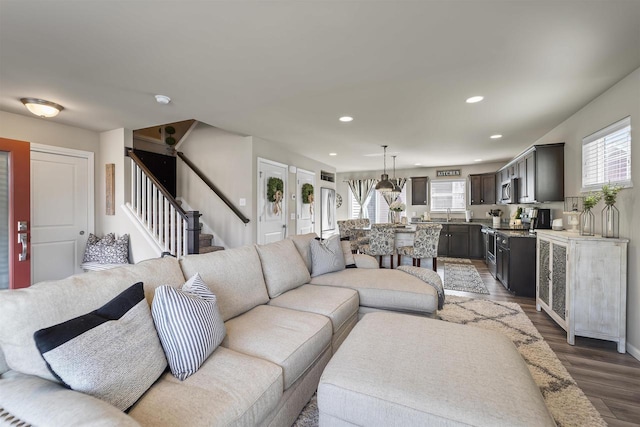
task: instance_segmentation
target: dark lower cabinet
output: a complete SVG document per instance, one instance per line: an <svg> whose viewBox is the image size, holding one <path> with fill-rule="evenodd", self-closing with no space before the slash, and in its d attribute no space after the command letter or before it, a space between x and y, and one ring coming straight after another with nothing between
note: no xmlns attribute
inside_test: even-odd
<svg viewBox="0 0 640 427"><path fill-rule="evenodd" d="M536 289L536 239L531 237L509 237L497 232L496 237L496 278L509 290L518 296L529 297L535 297Z"/></svg>
<svg viewBox="0 0 640 427"><path fill-rule="evenodd" d="M482 238L481 225L455 224L443 224L440 236L438 248L438 256L445 256L457 258L482 258L484 254L483 252L484 244Z"/></svg>

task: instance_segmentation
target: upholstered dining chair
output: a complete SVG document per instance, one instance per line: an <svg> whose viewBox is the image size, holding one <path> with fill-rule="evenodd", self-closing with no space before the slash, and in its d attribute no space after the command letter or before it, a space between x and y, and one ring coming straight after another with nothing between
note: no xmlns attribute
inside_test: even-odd
<svg viewBox="0 0 640 427"><path fill-rule="evenodd" d="M393 268L393 260L395 252L395 236L396 232L394 228L389 226L386 224L373 224L369 236L369 244L360 245L360 251L375 257L380 257L379 262L379 266L382 267L383 256L390 255L390 267Z"/></svg>
<svg viewBox="0 0 640 427"><path fill-rule="evenodd" d="M337 222L341 239L348 238L350 241L351 249L353 253L357 252L359 244L363 244L368 243L368 238L363 236L363 234L359 230L370 227L370 220L367 218L360 218L362 219L339 220Z"/></svg>
<svg viewBox="0 0 640 427"><path fill-rule="evenodd" d="M422 258L432 258L433 262L433 271L437 271L437 263L438 247L440 232L442 228L442 224L418 224L416 227L416 231L414 237L414 242L413 246L405 246L397 248L398 265L401 265L401 259L402 255L413 257L413 265L419 267Z"/></svg>

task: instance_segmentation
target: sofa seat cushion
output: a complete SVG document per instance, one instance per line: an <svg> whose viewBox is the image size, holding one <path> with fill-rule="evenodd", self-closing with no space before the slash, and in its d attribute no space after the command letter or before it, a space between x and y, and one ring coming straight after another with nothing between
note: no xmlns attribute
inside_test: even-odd
<svg viewBox="0 0 640 427"><path fill-rule="evenodd" d="M283 393L282 384L282 368L267 361L236 352L219 346L197 372L183 381L176 379L170 372L166 372L142 397L129 412L130 416L144 426L198 426L221 425L253 426L259 424L277 405Z"/></svg>
<svg viewBox="0 0 640 427"><path fill-rule="evenodd" d="M81 425L101 427L121 426L123 427L140 426L135 420L112 405L102 400L80 392L71 390L60 384L31 375L22 374L15 371L9 371L0 376L0 415L0 425L20 426L24 425L43 426L77 426ZM15 418L9 421L11 415Z"/></svg>
<svg viewBox="0 0 640 427"><path fill-rule="evenodd" d="M203 254L187 255L179 261L185 277L191 277L197 273L217 297L219 306L222 316L225 321L237 316L261 304L266 304L269 300L261 266L260 258L254 246L246 246L237 248Z"/></svg>
<svg viewBox="0 0 640 427"><path fill-rule="evenodd" d="M284 378L284 390L290 387L313 363L331 343L332 333L331 321L325 316L278 307L265 305L261 305L237 317L226 322L227 334L222 345L233 350L270 361L282 367Z"/></svg>
<svg viewBox="0 0 640 427"><path fill-rule="evenodd" d="M146 301L151 304L156 287L163 284L181 287L185 280L177 260L173 256L145 261L135 264L109 270L78 274L62 280L42 282L25 289L0 291L0 347L4 353L6 363L11 369L27 374L36 375L46 379L57 381L48 369L35 344L33 337L35 331L54 325L85 314L102 306L136 282L143 282Z"/></svg>
<svg viewBox="0 0 640 427"><path fill-rule="evenodd" d="M268 292L270 297L274 298L287 291L295 288L309 282L310 275L303 259L291 239L285 239L279 241L263 245L256 245L256 249L260 258L263 273Z"/></svg>
<svg viewBox="0 0 640 427"><path fill-rule="evenodd" d="M310 283L315 285L344 287L353 289L358 291L361 306L390 310L426 314L431 314L437 312L438 302L438 296L435 289L418 278L398 270L382 269L346 269L338 272L330 273L312 278Z"/></svg>
<svg viewBox="0 0 640 427"><path fill-rule="evenodd" d="M333 287L311 285L307 284L283 294L276 298L270 300L269 305L324 315L331 320L333 334L336 334L351 317L358 313L359 303L358 292L352 289Z"/></svg>
<svg viewBox="0 0 640 427"><path fill-rule="evenodd" d="M513 344L505 335L498 332L426 318L395 313L372 313L364 316L349 335L323 372L318 389L318 401L320 425L350 425L455 426L555 426L554 422L526 364Z"/></svg>

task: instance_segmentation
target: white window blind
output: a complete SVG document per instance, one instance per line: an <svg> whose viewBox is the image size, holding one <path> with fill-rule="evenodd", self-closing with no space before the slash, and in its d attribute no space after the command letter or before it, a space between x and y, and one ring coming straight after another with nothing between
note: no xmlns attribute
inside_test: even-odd
<svg viewBox="0 0 640 427"><path fill-rule="evenodd" d="M627 117L583 139L582 152L582 191L597 189L608 183L631 186L631 136L630 117Z"/></svg>
<svg viewBox="0 0 640 427"><path fill-rule="evenodd" d="M453 212L464 212L466 208L466 180L462 179L463 180L432 180L430 184L431 204L431 212L446 212L448 208Z"/></svg>

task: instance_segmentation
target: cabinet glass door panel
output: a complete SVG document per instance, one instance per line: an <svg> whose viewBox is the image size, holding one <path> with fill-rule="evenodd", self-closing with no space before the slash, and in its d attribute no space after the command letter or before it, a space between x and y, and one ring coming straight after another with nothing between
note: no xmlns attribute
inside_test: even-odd
<svg viewBox="0 0 640 427"><path fill-rule="evenodd" d="M565 315L566 303L566 247L561 245L554 244L553 247L552 258L552 310L559 315L562 319L566 319Z"/></svg>
<svg viewBox="0 0 640 427"><path fill-rule="evenodd" d="M550 242L543 240L539 240L539 267L538 276L539 285L538 296L545 304L549 305L549 289L550 267L549 263L550 255Z"/></svg>

